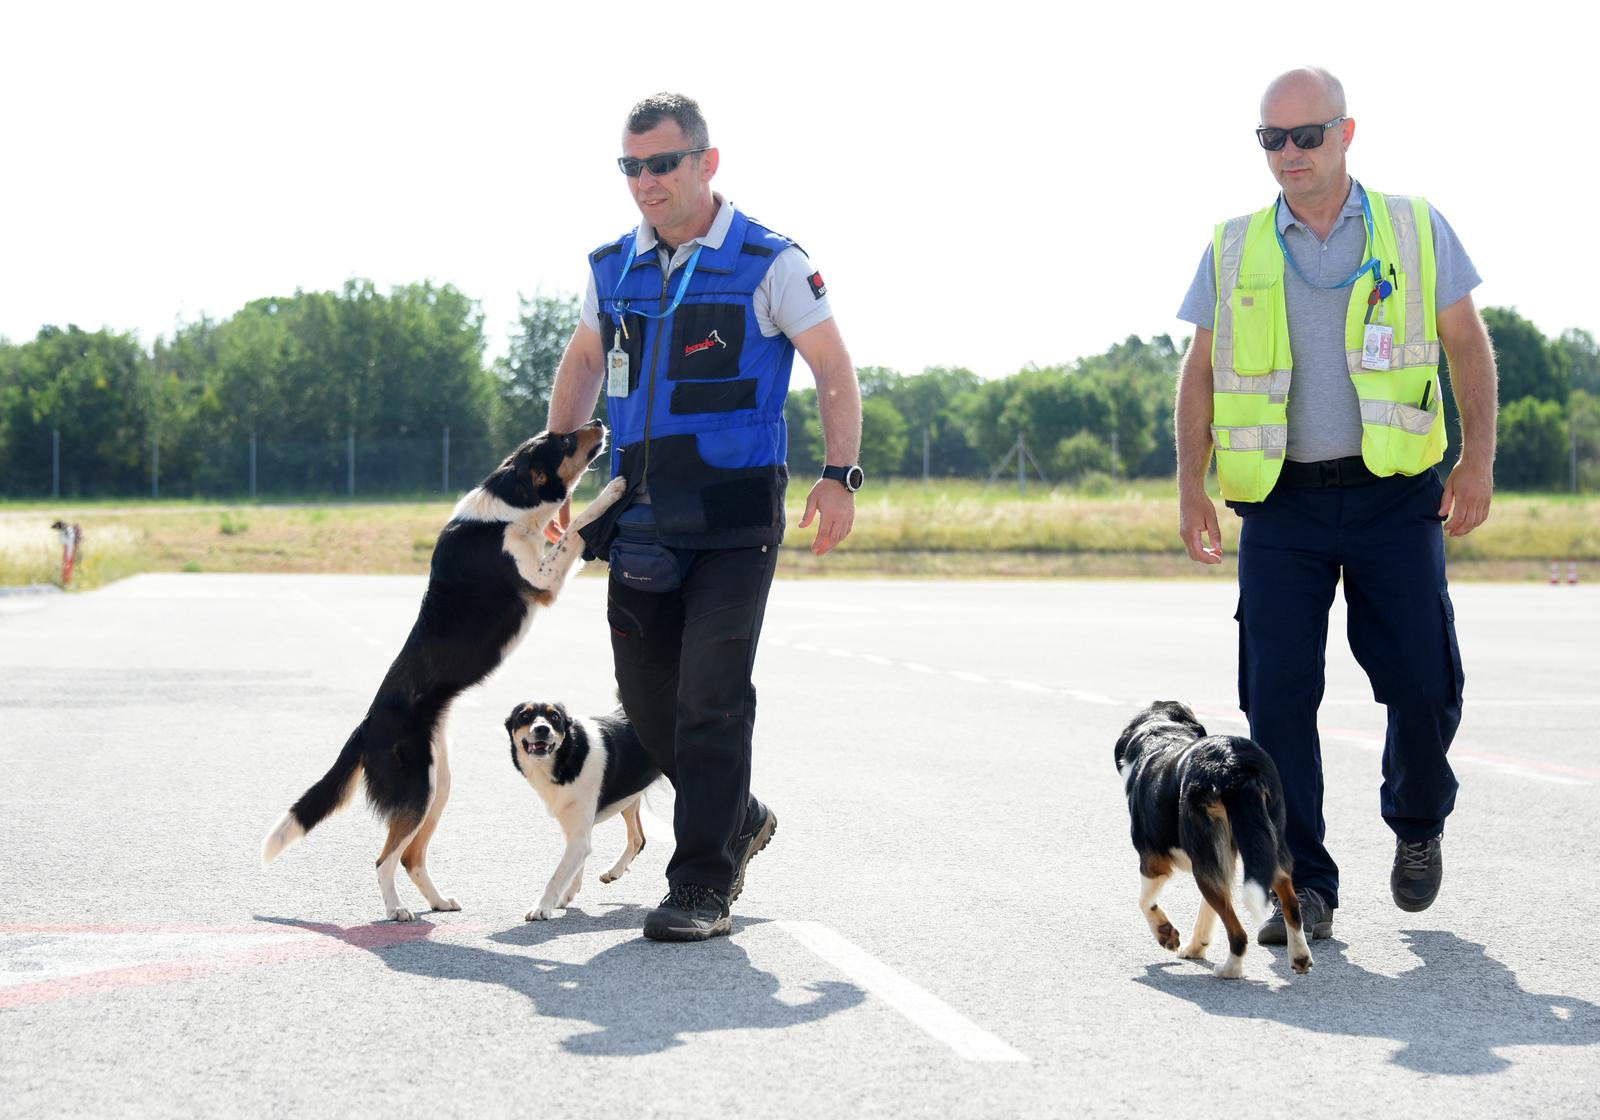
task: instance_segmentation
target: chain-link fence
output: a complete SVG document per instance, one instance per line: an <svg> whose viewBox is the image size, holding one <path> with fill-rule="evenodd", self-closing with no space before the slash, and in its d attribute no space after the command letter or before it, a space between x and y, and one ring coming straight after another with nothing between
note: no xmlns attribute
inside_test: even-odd
<svg viewBox="0 0 1600 1120"><path fill-rule="evenodd" d="M283 500L420 498L461 494L478 483L512 450L481 439L456 439L443 428L433 437L364 438L352 432L344 440L241 439L167 447L154 440L108 457L103 444L89 452L53 430L35 430L14 441L9 453L10 468L0 475L0 499L198 498Z"/></svg>

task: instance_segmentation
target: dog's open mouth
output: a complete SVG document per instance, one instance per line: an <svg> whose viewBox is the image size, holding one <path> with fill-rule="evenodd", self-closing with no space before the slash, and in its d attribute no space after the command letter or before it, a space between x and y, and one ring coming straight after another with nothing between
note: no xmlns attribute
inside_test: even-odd
<svg viewBox="0 0 1600 1120"><path fill-rule="evenodd" d="M554 744L547 741L542 741L530 740L523 743L523 748L525 752L537 757L547 755L552 751Z"/></svg>

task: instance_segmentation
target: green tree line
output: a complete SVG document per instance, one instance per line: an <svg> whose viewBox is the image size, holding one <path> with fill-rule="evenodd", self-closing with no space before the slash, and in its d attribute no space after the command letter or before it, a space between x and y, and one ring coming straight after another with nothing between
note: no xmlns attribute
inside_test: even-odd
<svg viewBox="0 0 1600 1120"><path fill-rule="evenodd" d="M575 297L540 295L523 299L505 356L488 362L484 320L478 304L450 285L412 284L382 292L368 281L349 281L340 292L304 292L253 301L225 320L189 323L147 349L131 334L49 326L27 343L0 342L0 494L16 497L50 493L53 448L59 440L59 486L66 495L129 494L147 489L157 460L164 494L238 493L243 487L243 455L276 480L275 492L326 493L352 464L348 448L360 445L363 476L384 479L391 491L427 492L468 486L513 445L543 426L552 377L579 315ZM861 464L872 476L987 477L1025 447L1025 469L1055 483L1094 484L1109 479L1172 474L1172 394L1184 344L1160 334L1148 340L1133 336L1096 355L986 381L964 368L932 367L912 375L877 366L860 369L864 427ZM1511 308L1484 310L1500 365L1499 483L1517 489L1568 489L1576 462L1579 489L1600 490L1600 347L1588 332L1572 329L1551 340ZM824 457L813 389L789 394L790 465L801 478L817 471ZM447 428L449 476L441 479L435 447ZM1453 397L1445 394L1453 447L1459 443Z"/></svg>

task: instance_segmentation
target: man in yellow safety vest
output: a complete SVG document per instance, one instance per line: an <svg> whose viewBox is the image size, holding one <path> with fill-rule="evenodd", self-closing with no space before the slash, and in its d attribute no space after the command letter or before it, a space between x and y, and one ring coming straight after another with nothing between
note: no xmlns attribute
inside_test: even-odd
<svg viewBox="0 0 1600 1120"><path fill-rule="evenodd" d="M1266 88L1257 136L1282 192L1271 206L1218 225L1179 315L1197 328L1179 377L1176 417L1181 536L1193 561L1220 564L1224 539L1204 480L1214 450L1223 499L1239 516L1239 693L1254 738L1274 758L1283 780L1295 881L1307 937L1329 937L1339 896L1338 867L1325 848L1318 722L1329 607L1343 577L1351 649L1388 711L1380 808L1397 841L1390 888L1397 906L1412 912L1430 907L1443 880L1440 839L1458 787L1446 757L1460 719L1463 677L1446 580L1442 531L1461 537L1482 523L1490 508L1496 424L1496 373L1490 341L1470 295L1480 278L1447 222L1424 201L1365 189L1345 168L1355 129L1339 80L1325 70L1310 67L1282 74ZM1447 442L1437 377L1442 344L1461 421L1461 454L1446 480L1436 474ZM1277 908L1257 937L1269 945L1287 940Z"/></svg>

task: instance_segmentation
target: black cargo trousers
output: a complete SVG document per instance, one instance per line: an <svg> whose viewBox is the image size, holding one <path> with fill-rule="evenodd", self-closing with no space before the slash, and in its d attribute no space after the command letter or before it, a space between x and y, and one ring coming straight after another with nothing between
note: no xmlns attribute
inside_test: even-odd
<svg viewBox="0 0 1600 1120"><path fill-rule="evenodd" d="M679 551L686 568L679 588L668 592L640 591L610 577L607 609L620 700L644 747L676 788L674 827L676 846L666 871L669 886L700 885L728 895L734 875L736 838L757 813L750 791L751 755L756 699L751 673L777 559L777 546Z"/></svg>

